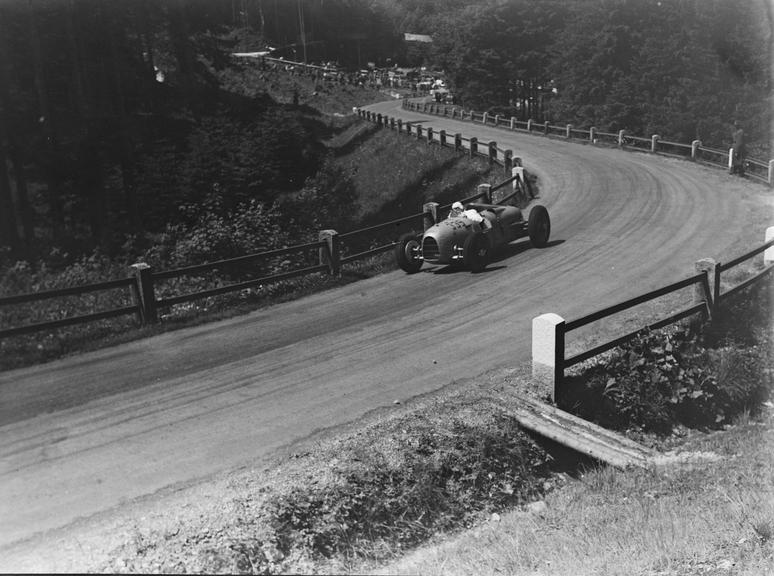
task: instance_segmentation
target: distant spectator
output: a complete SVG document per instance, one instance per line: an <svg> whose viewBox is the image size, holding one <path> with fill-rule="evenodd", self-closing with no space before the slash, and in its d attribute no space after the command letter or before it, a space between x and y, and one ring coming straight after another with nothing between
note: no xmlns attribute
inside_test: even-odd
<svg viewBox="0 0 774 576"><path fill-rule="evenodd" d="M745 176L746 145L744 132L738 121L734 121L734 128L732 136L733 144L733 155L731 171L732 174L737 174L741 176Z"/></svg>

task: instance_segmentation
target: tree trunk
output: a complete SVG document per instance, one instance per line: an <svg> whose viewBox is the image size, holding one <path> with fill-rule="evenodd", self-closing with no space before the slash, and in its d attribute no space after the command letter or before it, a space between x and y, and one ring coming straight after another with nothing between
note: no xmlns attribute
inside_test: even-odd
<svg viewBox="0 0 774 576"><path fill-rule="evenodd" d="M13 250L18 251L23 242L29 247L33 238L32 213L28 202L27 189L14 132L11 128L10 111L13 109L9 94L10 78L6 43L7 31L2 25L2 19L0 19L0 216L1 238L11 246ZM16 177L16 203L14 200L9 171L9 163ZM18 226L18 216L21 217L22 225L21 236Z"/></svg>
<svg viewBox="0 0 774 576"><path fill-rule="evenodd" d="M124 67L116 45L116 37L126 40L121 29L114 19L110 18L108 30L109 57L115 96L115 115L118 121L118 147L125 205L131 231L136 233L140 228L139 212L136 193L136 184L134 176L135 166L132 141L130 135L130 124L128 120L123 76L122 71Z"/></svg>
<svg viewBox="0 0 774 576"><path fill-rule="evenodd" d="M6 141L3 129L4 122L0 118L0 245L10 246L13 252L17 252L20 245L20 239L17 224L16 213L13 204L6 157Z"/></svg>
<svg viewBox="0 0 774 576"><path fill-rule="evenodd" d="M38 120L42 130L45 141L43 145L46 153L45 168L48 190L49 208L51 230L54 242L61 237L64 224L64 214L61 193L61 179L57 169L61 159L56 129L49 102L42 50L33 0L28 0L29 35L34 65L35 84L38 97Z"/></svg>

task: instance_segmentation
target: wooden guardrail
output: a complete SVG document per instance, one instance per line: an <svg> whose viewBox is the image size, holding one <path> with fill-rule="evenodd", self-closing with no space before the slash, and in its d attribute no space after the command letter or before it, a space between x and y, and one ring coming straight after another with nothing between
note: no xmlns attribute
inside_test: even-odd
<svg viewBox="0 0 774 576"><path fill-rule="evenodd" d="M555 313L544 314L533 319L532 326L532 358L533 376L551 390L555 400L560 395L564 384L564 373L566 369L599 355L637 337L646 331L662 328L698 314L710 317L725 300L761 280L774 270L774 253L764 258L764 267L750 277L721 293L722 273L733 268L774 247L774 240L770 240L755 249L724 264L718 263L709 258L698 261L697 266L701 271L695 275L664 287L608 307L571 321L566 321ZM569 357L566 356L566 336L569 332L650 301L692 286L697 286L694 305L629 333ZM710 289L710 278L714 279L714 287ZM774 229L770 229L767 236L774 235Z"/></svg>
<svg viewBox="0 0 774 576"><path fill-rule="evenodd" d="M552 125L548 122L540 123L533 120L522 121L502 116L465 110L457 106L438 104L423 101L404 99L402 105L404 109L432 115L457 118L513 131L518 131L596 144L604 143L613 144L624 149L637 150L662 155L689 159L712 166L731 169L733 154L733 148L724 151L703 146L698 139L689 144L663 140L658 134L647 137L630 135L624 130L620 130L617 134L601 132L594 127L583 129L577 128L570 124L562 125ZM758 159L746 158L746 172L751 178L774 187L774 159L766 161Z"/></svg>
<svg viewBox="0 0 774 576"><path fill-rule="evenodd" d="M141 318L142 312L137 293L137 286L133 278L125 278L104 282L77 286L60 289L4 297L0 298L0 307L49 300L67 296L98 292L102 292L119 288L128 288L132 293L134 305L104 310L83 315L78 315L40 323L36 323L9 328L0 329L0 338L27 334L49 329L62 327L80 323L134 314Z"/></svg>
<svg viewBox="0 0 774 576"><path fill-rule="evenodd" d="M0 298L0 307L35 302L51 301L65 296L104 291L119 288L129 288L133 305L27 325L0 329L0 338L9 337L98 320L134 314L142 324L158 322L158 310L179 304L249 288L266 283L277 282L313 273L326 272L336 275L341 274L341 267L392 249L396 243L394 239L351 254L347 250L357 244L352 239L382 230L393 229L395 238L400 235L401 227L415 224L420 228L424 212L340 234L332 230L321 231L319 241L166 271L154 271L147 263L138 263L132 266L133 276L106 282ZM276 271L243 281L189 293L164 296L163 281L229 268L248 266L257 262L265 262L277 257L314 251L318 264L290 270ZM438 134L407 124L404 129L406 134L428 139L429 143L438 142L447 147L455 147L458 151L490 157L490 161L509 168L514 161L510 150L500 151L493 142L486 146L486 152L477 152L476 139L455 135L455 143L446 142L443 132ZM510 170L508 178L498 184L464 199L465 203L474 201L517 181L521 183L522 173L514 174ZM505 202L519 192L515 191L499 201ZM443 210L451 205L438 207ZM519 165L521 159L514 159Z"/></svg>

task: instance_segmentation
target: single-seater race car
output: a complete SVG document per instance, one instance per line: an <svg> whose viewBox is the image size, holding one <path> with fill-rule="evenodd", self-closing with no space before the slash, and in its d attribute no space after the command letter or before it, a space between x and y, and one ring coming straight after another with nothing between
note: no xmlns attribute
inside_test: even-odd
<svg viewBox="0 0 774 576"><path fill-rule="evenodd" d="M463 267L475 272L480 272L487 266L493 251L517 239L528 236L534 247L546 247L550 233L550 221L547 209L541 205L533 205L526 221L523 216L522 210L515 206L495 204L469 203L463 207L459 202L455 202L448 217L429 226L422 234L406 233L400 237L395 247L395 255L400 268L409 274L419 272L424 262Z"/></svg>

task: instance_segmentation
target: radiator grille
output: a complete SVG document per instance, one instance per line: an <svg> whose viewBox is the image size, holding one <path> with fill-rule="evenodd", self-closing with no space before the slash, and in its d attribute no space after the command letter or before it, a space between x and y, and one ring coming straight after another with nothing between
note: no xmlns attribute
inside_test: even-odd
<svg viewBox="0 0 774 576"><path fill-rule="evenodd" d="M423 241L422 251L422 255L425 260L435 260L439 259L440 255L439 247L434 237L427 236Z"/></svg>

